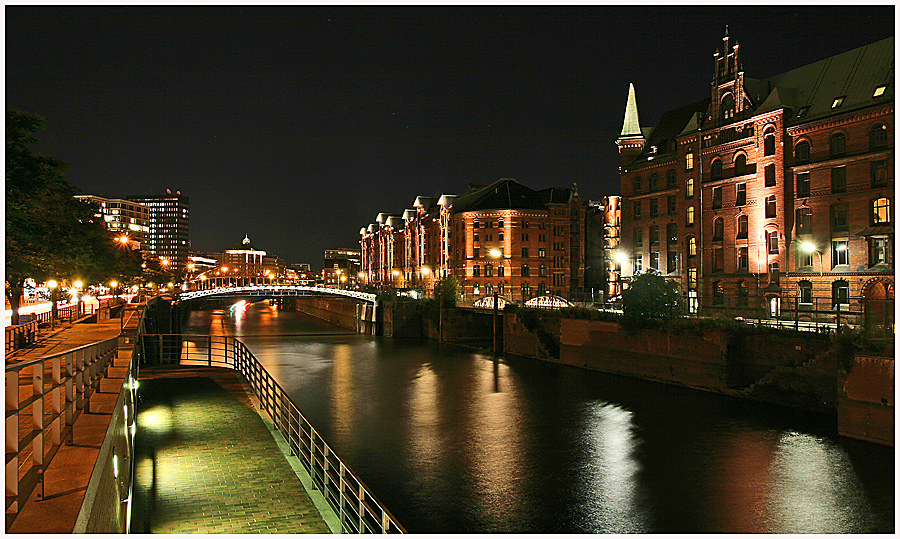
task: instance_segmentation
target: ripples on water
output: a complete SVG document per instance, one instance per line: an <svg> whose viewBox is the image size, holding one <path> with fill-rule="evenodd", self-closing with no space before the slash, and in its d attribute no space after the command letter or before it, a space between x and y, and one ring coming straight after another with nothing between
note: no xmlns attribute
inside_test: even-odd
<svg viewBox="0 0 900 539"><path fill-rule="evenodd" d="M239 335L339 453L411 532L554 532L593 533L675 532L812 533L894 532L894 449L838 437L829 418L699 392L526 359L494 359L489 355L423 341L380 339L356 335L280 337L276 335L341 331L318 320L257 304L240 315L194 313L190 323L196 331Z"/></svg>

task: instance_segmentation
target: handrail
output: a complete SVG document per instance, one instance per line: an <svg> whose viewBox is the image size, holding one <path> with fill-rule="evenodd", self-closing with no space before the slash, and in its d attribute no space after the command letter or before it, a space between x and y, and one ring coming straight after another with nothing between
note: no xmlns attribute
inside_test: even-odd
<svg viewBox="0 0 900 539"><path fill-rule="evenodd" d="M162 362L189 365L219 366L234 369L244 376L258 398L261 405L289 446L292 455L297 457L339 518L343 533L406 533L402 526L363 482L327 443L282 387L261 364L244 343L234 337L175 334L140 335L139 340L142 357Z"/></svg>
<svg viewBox="0 0 900 539"><path fill-rule="evenodd" d="M186 300L214 296L255 293L263 293L267 295L278 295L287 296L308 295L305 293L312 293L343 296L370 302L376 302L375 294L337 288L331 288L297 285L248 285L246 286L227 286L187 292L183 292L179 295L179 299Z"/></svg>
<svg viewBox="0 0 900 539"><path fill-rule="evenodd" d="M5 327L5 349L6 353L22 348L27 345L32 344L36 341L39 323L35 320L19 325Z"/></svg>

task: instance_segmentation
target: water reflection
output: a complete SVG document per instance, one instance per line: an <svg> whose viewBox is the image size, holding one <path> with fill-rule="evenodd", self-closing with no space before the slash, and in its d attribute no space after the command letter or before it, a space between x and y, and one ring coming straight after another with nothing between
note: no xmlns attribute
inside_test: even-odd
<svg viewBox="0 0 900 539"><path fill-rule="evenodd" d="M227 316L197 313L190 323L199 332L242 333L242 338L335 449L411 532L448 533L474 532L681 533L716 532L757 533L893 532L893 450L842 438L806 416L680 388L649 383L525 359L505 358L496 363L491 356L428 342L381 339L355 335L321 336L339 330L298 314L254 304L240 323Z"/></svg>

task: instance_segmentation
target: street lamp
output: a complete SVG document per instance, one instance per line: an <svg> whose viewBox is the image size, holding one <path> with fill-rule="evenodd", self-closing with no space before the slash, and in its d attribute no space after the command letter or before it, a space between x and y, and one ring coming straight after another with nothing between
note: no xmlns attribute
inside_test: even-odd
<svg viewBox="0 0 900 539"><path fill-rule="evenodd" d="M499 289L494 286L493 293L493 351L495 356L498 355L498 325ZM488 254L491 259L500 259L502 256L502 252L497 249L491 249Z"/></svg>
<svg viewBox="0 0 900 539"><path fill-rule="evenodd" d="M113 291L113 296L117 298L117 288L118 284L116 280L115 282L114 280L109 283Z"/></svg>
<svg viewBox="0 0 900 539"><path fill-rule="evenodd" d="M57 309L57 305L56 301L58 282L52 279L47 281L46 285L50 289L51 311L51 331L55 326L55 322L58 314Z"/></svg>
<svg viewBox="0 0 900 539"><path fill-rule="evenodd" d="M82 290L83 283L79 280L75 280L72 284L76 290L77 306L77 312L79 316L81 313L81 304Z"/></svg>
<svg viewBox="0 0 900 539"><path fill-rule="evenodd" d="M820 265L820 278L823 274L824 269L822 255L821 251L817 249L815 245L809 242L804 242L800 244L802 250L808 253L812 253L814 252L819 255Z"/></svg>

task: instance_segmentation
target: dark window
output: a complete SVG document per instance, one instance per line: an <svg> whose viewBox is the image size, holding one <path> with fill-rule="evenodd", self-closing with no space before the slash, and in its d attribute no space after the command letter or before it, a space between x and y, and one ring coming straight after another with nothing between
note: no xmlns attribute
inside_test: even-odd
<svg viewBox="0 0 900 539"><path fill-rule="evenodd" d="M870 166L871 172L871 185L874 187L883 186L887 184L887 173L886 160L879 160L875 161L872 161Z"/></svg>
<svg viewBox="0 0 900 539"><path fill-rule="evenodd" d="M675 195L669 195L667 198L667 215L675 215L676 211L676 204L677 204Z"/></svg>
<svg viewBox="0 0 900 539"><path fill-rule="evenodd" d="M832 299L834 308L845 309L849 306L849 283L845 280L842 279L832 282Z"/></svg>
<svg viewBox="0 0 900 539"><path fill-rule="evenodd" d="M796 211L796 220L797 234L813 234L812 225L812 210L809 208L801 208Z"/></svg>
<svg viewBox="0 0 900 539"><path fill-rule="evenodd" d="M636 227L633 231L633 247L639 247L643 245L643 236L641 227Z"/></svg>
<svg viewBox="0 0 900 539"><path fill-rule="evenodd" d="M522 277L526 277L530 276L530 268L527 264L523 264L521 268L521 273Z"/></svg>
<svg viewBox="0 0 900 539"><path fill-rule="evenodd" d="M888 260L888 251L890 243L889 239L884 237L880 237L876 238L870 238L869 242L869 265L873 266L877 264L886 264Z"/></svg>
<svg viewBox="0 0 900 539"><path fill-rule="evenodd" d="M842 156L846 154L846 136L842 133L835 133L831 138L830 142L830 146L831 156L834 157Z"/></svg>
<svg viewBox="0 0 900 539"><path fill-rule="evenodd" d="M676 179L676 174L674 170L668 170L666 178L666 188L668 189L677 188Z"/></svg>
<svg viewBox="0 0 900 539"><path fill-rule="evenodd" d="M797 174L796 180L797 188L796 196L800 198L810 197L810 172L801 172Z"/></svg>
<svg viewBox="0 0 900 539"><path fill-rule="evenodd" d="M812 304L812 283L807 280L803 280L798 282L799 296L798 300L800 304Z"/></svg>
<svg viewBox="0 0 900 539"><path fill-rule="evenodd" d="M776 182L775 165L771 164L765 167L765 186L768 187L775 186Z"/></svg>
<svg viewBox="0 0 900 539"><path fill-rule="evenodd" d="M749 251L748 247L739 247L737 251L737 270L747 270L749 262Z"/></svg>
<svg viewBox="0 0 900 539"><path fill-rule="evenodd" d="M742 206L746 205L747 195L747 188L746 183L737 184L736 191L736 197L735 206Z"/></svg>
<svg viewBox="0 0 900 539"><path fill-rule="evenodd" d="M876 125L870 132L870 149L873 150L881 149L887 147L888 141L886 125Z"/></svg>
<svg viewBox="0 0 900 539"><path fill-rule="evenodd" d="M659 271L659 252L650 252L650 269L651 269L657 272Z"/></svg>
<svg viewBox="0 0 900 539"><path fill-rule="evenodd" d="M524 301L525 300L529 299L531 295L531 288L529 284L524 282L521 286L522 297Z"/></svg>
<svg viewBox="0 0 900 539"><path fill-rule="evenodd" d="M478 247L474 247L473 252L473 257L475 258L479 258L480 256L480 248Z"/></svg>
<svg viewBox="0 0 900 539"><path fill-rule="evenodd" d="M656 217L658 214L658 198L654 198L649 200L649 216L652 217Z"/></svg>
<svg viewBox="0 0 900 539"><path fill-rule="evenodd" d="M641 202L642 201L638 200L637 201L633 201L633 217L636 221L637 220L641 218Z"/></svg>
<svg viewBox="0 0 900 539"><path fill-rule="evenodd" d="M747 306L749 298L749 291L746 282L743 280L739 280L737 283L737 305L742 306Z"/></svg>
<svg viewBox="0 0 900 539"><path fill-rule="evenodd" d="M667 244L672 245L677 244L677 225L674 223L668 223L666 228Z"/></svg>
<svg viewBox="0 0 900 539"><path fill-rule="evenodd" d="M722 187L713 187L713 193L712 208L722 208Z"/></svg>
<svg viewBox="0 0 900 539"><path fill-rule="evenodd" d="M714 224L713 241L722 241L724 238L724 222L722 218L717 218L714 220Z"/></svg>
<svg viewBox="0 0 900 539"><path fill-rule="evenodd" d="M747 174L747 159L745 155L741 154L736 157L734 162L735 176L741 176Z"/></svg>
<svg viewBox="0 0 900 539"><path fill-rule="evenodd" d="M654 191L658 189L658 174L654 173L650 175L648 182L648 192L650 192Z"/></svg>
<svg viewBox="0 0 900 539"><path fill-rule="evenodd" d="M797 144L795 151L795 159L796 163L800 164L804 163L808 163L810 159L810 145L808 141L802 141Z"/></svg>
<svg viewBox="0 0 900 539"><path fill-rule="evenodd" d="M546 291L547 287L546 283L542 281L538 285L538 295L542 295L546 294Z"/></svg>
<svg viewBox="0 0 900 539"><path fill-rule="evenodd" d="M547 276L547 267L545 264L541 264L538 269L539 271L538 276L543 277Z"/></svg>
<svg viewBox="0 0 900 539"><path fill-rule="evenodd" d="M848 206L845 202L841 204L835 204L831 206L831 229L833 232L848 231Z"/></svg>
<svg viewBox="0 0 900 539"><path fill-rule="evenodd" d="M632 181L633 193L636 194L641 192L641 178L639 177L635 177Z"/></svg>
<svg viewBox="0 0 900 539"><path fill-rule="evenodd" d="M497 268L497 273L498 277L504 277L505 275L505 266L501 264ZM502 294L502 289L501 292Z"/></svg>
<svg viewBox="0 0 900 539"><path fill-rule="evenodd" d="M480 277L480 265L477 264L473 266L473 277Z"/></svg>
<svg viewBox="0 0 900 539"><path fill-rule="evenodd" d="M491 264L486 264L484 268L485 269L484 273L486 278L487 277L493 277L493 265Z"/></svg>
<svg viewBox="0 0 900 539"><path fill-rule="evenodd" d="M748 224L749 220L747 215L742 215L738 217L737 224L737 232L736 239L748 239Z"/></svg>
<svg viewBox="0 0 900 539"><path fill-rule="evenodd" d="M775 155L775 137L774 133L767 133L764 138L764 155L766 156Z"/></svg>
<svg viewBox="0 0 900 539"><path fill-rule="evenodd" d="M649 229L649 238L651 246L655 246L659 245L659 225L652 225Z"/></svg>
<svg viewBox="0 0 900 539"><path fill-rule="evenodd" d="M526 258L529 257L529 249L527 246L523 246L522 249L522 257Z"/></svg>
<svg viewBox="0 0 900 539"><path fill-rule="evenodd" d="M673 273L677 271L677 251L667 251L667 262L666 271L669 273Z"/></svg>
<svg viewBox="0 0 900 539"><path fill-rule="evenodd" d="M777 254L779 251L778 239L778 235L777 231L766 232L766 234L768 249L769 254Z"/></svg>
<svg viewBox="0 0 900 539"><path fill-rule="evenodd" d="M765 198L765 214L766 218L775 218L777 214L776 199L774 195L772 195Z"/></svg>
<svg viewBox="0 0 900 539"><path fill-rule="evenodd" d="M720 247L713 248L712 269L713 272L720 271L724 271L724 249Z"/></svg>
<svg viewBox="0 0 900 539"><path fill-rule="evenodd" d="M723 178L723 169L722 160L717 159L712 162L711 167L711 179L715 180Z"/></svg>
<svg viewBox="0 0 900 539"><path fill-rule="evenodd" d="M835 167L831 169L831 189L833 193L840 193L846 191L846 166L841 166L839 167Z"/></svg>
<svg viewBox="0 0 900 539"><path fill-rule="evenodd" d="M712 285L712 301L713 305L723 305L725 297L724 289L720 281L714 281Z"/></svg>

